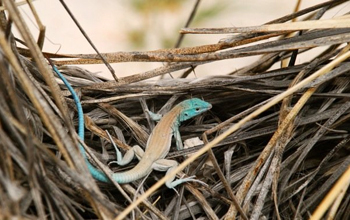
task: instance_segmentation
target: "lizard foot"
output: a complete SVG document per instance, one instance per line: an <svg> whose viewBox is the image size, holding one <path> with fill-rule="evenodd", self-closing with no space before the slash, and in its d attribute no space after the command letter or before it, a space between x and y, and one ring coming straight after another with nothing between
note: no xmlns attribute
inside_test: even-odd
<svg viewBox="0 0 350 220"><path fill-rule="evenodd" d="M203 185L208 186L205 182L202 181L194 178L197 176L192 176L188 177L179 179L176 180L171 182L167 182L166 185L169 189L170 188L174 189L177 185L187 182L196 182Z"/></svg>
<svg viewBox="0 0 350 220"><path fill-rule="evenodd" d="M136 145L132 148L128 150L124 156L122 156L122 154L114 142L108 131L106 129L106 133L107 133L114 148L116 152L117 159L118 160L109 162L108 165L115 164L122 166L129 164L135 156L135 155L140 159L138 155L142 156L144 153L143 149L137 145Z"/></svg>

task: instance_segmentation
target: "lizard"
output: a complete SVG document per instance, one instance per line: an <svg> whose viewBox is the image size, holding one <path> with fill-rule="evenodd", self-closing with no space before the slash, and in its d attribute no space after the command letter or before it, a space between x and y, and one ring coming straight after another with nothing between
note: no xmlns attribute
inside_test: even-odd
<svg viewBox="0 0 350 220"><path fill-rule="evenodd" d="M196 116L208 110L212 107L211 104L195 97L181 102L171 109L168 113L163 116L153 130L147 142L145 152L137 145L130 149L122 159L120 154L117 150L117 164L122 165L126 164L131 161L135 154L141 156L139 163L135 167L128 171L112 174L113 179L120 183L126 183L134 181L148 175L153 170L164 171L171 172L179 164L173 160L164 159L169 152L172 140L172 136L174 136L178 150L183 149L183 146L179 130L180 123ZM173 181L175 177L166 181L166 186L169 188L173 188L177 185L192 180L192 177L181 179ZM149 114L154 118L154 115Z"/></svg>
<svg viewBox="0 0 350 220"><path fill-rule="evenodd" d="M183 148L183 146L179 130L180 123L211 109L212 105L209 103L197 98L191 98L181 102L171 109L168 113L163 116L153 130L147 142L145 152L137 145L127 151L123 158L115 146L117 153L117 159L116 163L120 165L124 165L128 163L136 156L140 155L139 162L135 167L130 170L123 172L112 173L111 175L113 180L120 184L128 183L142 178L146 176L154 170L170 172L177 167L178 163L176 161L165 159L170 150L173 135L175 139L177 147L179 150ZM54 70L64 83L72 95L78 110L78 134L82 141L84 140L84 123L82 107L79 98L67 80L49 60ZM109 179L105 174L105 173L93 166L87 159L85 149L80 145L80 150L85 160L87 166L91 174L96 180L107 183L111 181ZM174 181L175 176L166 182L166 186L169 188L173 188L182 183L189 181L193 181L193 177L191 177L180 179ZM151 117L156 118L157 115L149 113Z"/></svg>

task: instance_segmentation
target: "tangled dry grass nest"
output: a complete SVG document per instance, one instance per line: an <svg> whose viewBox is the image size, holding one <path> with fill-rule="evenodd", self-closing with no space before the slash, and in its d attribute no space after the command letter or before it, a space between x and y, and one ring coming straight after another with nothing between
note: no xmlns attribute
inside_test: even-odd
<svg viewBox="0 0 350 220"><path fill-rule="evenodd" d="M1 55L0 106L0 218L61 219L102 218L107 219L118 216L129 204L134 204L133 215L143 219L207 219L304 219L313 214L312 219L320 219L324 214L333 219L350 219L350 198L348 194L350 157L349 152L350 83L349 45L350 38L349 17L340 15L329 20L322 20L324 14L333 7L345 5L348 1L329 1L291 14L257 27L210 29L182 29L183 33L239 33L212 45L144 52L122 52L110 54L103 54L107 62L167 62L163 67L128 77L108 81L74 65L101 62L97 55L62 55L43 53L28 31L14 3L9 0L4 0L6 14L2 10L0 40ZM150 192L145 192L163 177L163 173L154 172L146 179L120 186L95 182L90 175L78 150L79 139L76 134L77 118L76 107L65 85L56 78L48 63L44 58L44 54L54 60L79 95L83 106L86 123L85 144L95 158L105 164L115 159L115 152L105 131L109 131L120 148L127 149L136 143L144 147L154 125L147 117L144 110L149 109L166 113L175 102L192 97L199 97L211 103L213 107L211 111L191 121L184 123L180 130L183 140L201 136L204 143L178 152L172 150L168 157L188 165L184 171L207 184L187 183L177 187L178 193L163 186ZM206 78L186 79L187 74L202 64L252 55L261 55L259 60L229 74L219 73ZM182 78L167 80L160 80L154 83L143 80L170 73L177 70L184 70ZM299 55L319 46L322 51L296 66L295 61ZM10 30L13 25L18 28L24 40L25 47L17 47L18 42ZM114 173L128 168L110 166ZM307 15L297 22L288 22L303 15ZM136 200L142 195L148 195L144 201Z"/></svg>

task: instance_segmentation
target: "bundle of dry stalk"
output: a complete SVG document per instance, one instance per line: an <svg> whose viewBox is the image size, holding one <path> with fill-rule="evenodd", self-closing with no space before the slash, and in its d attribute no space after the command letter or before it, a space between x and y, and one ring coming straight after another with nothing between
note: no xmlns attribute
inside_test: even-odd
<svg viewBox="0 0 350 220"><path fill-rule="evenodd" d="M108 62L169 62L163 67L128 77L108 81L74 65L84 63L100 63L98 55L62 55L43 53L40 49L41 44L34 41L12 0L3 0L7 12L1 11L0 52L0 148L0 219L15 217L37 219L123 218L132 209L133 216L143 219L198 219L233 219L237 217L244 219L304 219L312 215L312 219L319 219L324 215L336 219L350 219L350 198L347 194L350 177L347 170L350 164L349 150L350 82L349 46L350 36L350 17L340 15L328 20L322 20L324 14L333 7L345 5L347 1L329 1L294 13L257 27L211 29L183 29L182 33L238 33L215 44L188 48L168 49L146 52L122 52L103 55ZM190 97L198 97L213 104L211 111L191 121L183 123L180 129L183 140L201 136L205 144L180 151L172 150L168 157L188 165L183 172L207 184L187 183L177 187L177 192L163 186L146 191L163 177L164 173L154 172L144 180L122 185L98 183L92 179L78 150L79 139L76 134L77 114L75 105L65 85L56 78L43 54L52 58L80 96L86 122L85 143L94 158L106 165L115 159L115 152L107 135L107 129L120 148L127 149L136 143L144 147L154 124L145 113L146 109L166 113L173 104ZM230 73L216 73L206 78L186 79L187 74L200 65L222 60L253 55L262 55L258 61ZM143 80L170 73L183 69L184 75L180 79L160 80L154 83ZM323 51L296 66L295 61L299 55L319 46ZM13 24L17 27L24 40L22 47L10 31ZM114 173L135 166L136 160L128 167L110 166ZM304 15L298 22L289 22Z"/></svg>

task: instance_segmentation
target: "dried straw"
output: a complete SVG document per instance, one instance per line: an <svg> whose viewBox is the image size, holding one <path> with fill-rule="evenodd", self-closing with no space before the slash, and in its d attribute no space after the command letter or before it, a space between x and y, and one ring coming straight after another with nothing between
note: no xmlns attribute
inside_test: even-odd
<svg viewBox="0 0 350 220"><path fill-rule="evenodd" d="M347 190L350 178L347 170L350 164L349 149L350 85L349 42L350 18L346 15L339 15L326 21L322 20L325 13L336 6L342 7L347 1L329 1L291 14L257 27L192 29L184 28L181 33L210 34L236 33L215 44L144 52L124 52L101 54L109 62L168 62L163 67L109 81L74 65L86 63L102 63L96 54L57 54L43 53L27 29L25 23L13 1L3 0L7 13L1 12L0 51L0 148L0 218L80 219L87 218L125 218L132 209L136 218L177 219L199 218L288 219L321 218L350 219L350 202ZM180 130L183 140L200 136L205 143L180 151L172 150L168 157L183 163L180 167L187 176L194 175L206 184L187 183L176 188L177 192L158 185L164 181L164 173L154 172L145 179L124 185L104 184L95 182L90 175L78 150L79 139L76 134L77 114L74 103L64 84L55 76L43 55L54 59L60 70L77 91L83 104L86 128L84 145L91 154L91 161L104 170L112 169L114 173L132 167L137 161L127 167L105 166L116 158L106 130L110 133L114 142L122 149L126 150L136 143L144 147L155 123L149 119L146 110L158 111L164 114L178 101L192 97L199 97L211 103L213 110L182 125ZM227 73L215 73L211 77L191 79L185 77L198 66L222 60L261 55L259 60L243 68ZM185 71L182 78L153 82L144 80L179 70ZM323 51L296 66L295 61L299 55L319 46ZM19 48L11 30L12 24L17 27L24 40L25 48ZM297 18L301 21L289 22Z"/></svg>

